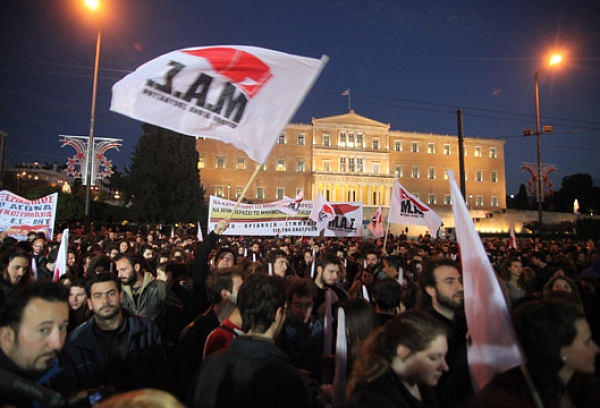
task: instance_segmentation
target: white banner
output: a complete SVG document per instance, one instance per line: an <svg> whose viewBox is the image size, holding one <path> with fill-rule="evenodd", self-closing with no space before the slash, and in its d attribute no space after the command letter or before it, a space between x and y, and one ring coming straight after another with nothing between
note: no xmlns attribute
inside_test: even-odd
<svg viewBox="0 0 600 408"><path fill-rule="evenodd" d="M303 201L297 206L297 215L289 215L282 212L280 206L277 202L262 204L240 204L229 221L230 225L223 235L264 236L318 236L319 232L314 222L308 218L313 208L313 201ZM330 203L336 214L334 219L324 228L324 236L331 237L353 237L360 236L362 225L363 203ZM236 203L232 201L210 195L208 229L213 230L219 220L229 217Z"/></svg>
<svg viewBox="0 0 600 408"><path fill-rule="evenodd" d="M43 232L47 239L51 240L53 236L53 231L57 205L58 192L35 200L28 200L13 193L3 189L0 193L0 232L6 232L8 236L13 237L18 240L26 240L28 232Z"/></svg>
<svg viewBox="0 0 600 408"><path fill-rule="evenodd" d="M229 143L242 150L255 162L264 163L277 139L305 97L327 61L326 55L321 60L303 57L251 46L209 46L172 51L146 63L114 85L111 110L142 121L187 135L217 139Z"/></svg>
<svg viewBox="0 0 600 408"><path fill-rule="evenodd" d="M394 223L408 225L423 225L428 227L431 235L435 237L442 223L441 218L432 210L404 188L398 181L395 181L394 186L388 219L388 223Z"/></svg>

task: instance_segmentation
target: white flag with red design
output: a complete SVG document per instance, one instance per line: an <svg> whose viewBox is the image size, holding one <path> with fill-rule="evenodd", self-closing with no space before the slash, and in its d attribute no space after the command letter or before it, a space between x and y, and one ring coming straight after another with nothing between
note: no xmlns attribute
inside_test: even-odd
<svg viewBox="0 0 600 408"><path fill-rule="evenodd" d="M277 139L314 83L328 59L325 55L319 60L256 47L227 45L189 48L170 52L142 65L113 86L113 95L110 109L123 115L186 135L217 139L233 145L244 152L254 161L264 163Z"/></svg>
<svg viewBox="0 0 600 408"><path fill-rule="evenodd" d="M318 193L316 198L313 203L313 207L311 212L309 218L314 221L319 231L323 229L327 224L335 218L335 211L332 205L325 199L321 193Z"/></svg>
<svg viewBox="0 0 600 408"><path fill-rule="evenodd" d="M375 238L380 238L384 236L383 226L382 221L382 211L381 206L380 206L375 213L372 218L368 226L368 228L371 232Z"/></svg>
<svg viewBox="0 0 600 408"><path fill-rule="evenodd" d="M67 259L69 236L69 229L65 229L62 233L61 240L54 269L52 281L54 282L58 282L61 276L67 273Z"/></svg>
<svg viewBox="0 0 600 408"><path fill-rule="evenodd" d="M481 239L475 229L474 225L452 171L448 171L448 176L450 183L457 241L461 249L460 254L463 273L464 297L465 314L471 343L467 350L467 357L472 379L477 390L481 389L496 375L517 366L524 364L525 360L520 348L512 323L506 302L495 274L484 249Z"/></svg>
<svg viewBox="0 0 600 408"><path fill-rule="evenodd" d="M202 230L200 222L197 222L197 240L198 242L202 242L203 241L203 237Z"/></svg>
<svg viewBox="0 0 600 408"><path fill-rule="evenodd" d="M288 215L293 216L297 215L300 205L304 198L303 194L303 190L301 190L294 199L289 197L285 196L283 200L278 201L274 203L280 211Z"/></svg>
<svg viewBox="0 0 600 408"><path fill-rule="evenodd" d="M515 226L511 224L509 232L509 248L517 249L517 244L515 232L514 227Z"/></svg>
<svg viewBox="0 0 600 408"><path fill-rule="evenodd" d="M404 188L398 181L395 181L388 219L388 223L394 223L408 225L423 225L428 227L432 236L435 236L442 223L441 218L432 210Z"/></svg>

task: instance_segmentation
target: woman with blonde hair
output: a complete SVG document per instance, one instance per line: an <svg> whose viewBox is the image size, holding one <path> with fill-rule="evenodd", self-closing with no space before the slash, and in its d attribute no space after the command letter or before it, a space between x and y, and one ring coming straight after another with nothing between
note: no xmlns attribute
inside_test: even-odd
<svg viewBox="0 0 600 408"><path fill-rule="evenodd" d="M449 371L445 358L447 351L447 330L434 316L422 311L408 311L391 319L372 333L362 344L358 351L351 376L348 383L349 402L358 406L377 408L401 408L405 407L416 408L434 408L438 406L433 390L443 373Z"/></svg>

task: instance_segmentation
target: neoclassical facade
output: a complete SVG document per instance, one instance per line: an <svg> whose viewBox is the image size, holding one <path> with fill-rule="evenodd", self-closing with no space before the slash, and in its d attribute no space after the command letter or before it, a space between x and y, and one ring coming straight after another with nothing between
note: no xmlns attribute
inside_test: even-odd
<svg viewBox="0 0 600 408"><path fill-rule="evenodd" d="M293 197L302 189L306 200L313 199L319 191L330 201L364 202L366 219L377 206L389 207L392 187L396 179L411 192L440 213L451 212L450 188L445 171L450 169L459 177L459 148L457 136L407 132L390 129L390 125L364 117L352 111L336 116L315 119L309 124L290 123L280 136L269 157L245 194L246 200L255 203L276 201L284 196ZM489 217L491 213L506 213L506 183L505 179L504 140L472 138L464 138L467 204L474 217ZM257 165L242 152L230 145L210 139L199 139L197 145L201 181L208 195L215 195L234 200L242 193Z"/></svg>

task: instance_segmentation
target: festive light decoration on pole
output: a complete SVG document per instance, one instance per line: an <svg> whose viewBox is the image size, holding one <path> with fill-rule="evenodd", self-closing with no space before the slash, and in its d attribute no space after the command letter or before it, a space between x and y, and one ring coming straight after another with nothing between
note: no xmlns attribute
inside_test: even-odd
<svg viewBox="0 0 600 408"><path fill-rule="evenodd" d="M61 135L61 147L70 146L76 150L75 156L68 158L67 167L67 174L72 177L82 179L84 184L90 181L90 188L96 184L96 180L100 180L112 176L112 162L106 158L105 154L108 150L113 149L119 150L119 146L121 146L122 139L106 138L94 138L91 150L93 152L92 156L92 163L88 167L87 153L89 146L89 138L86 136L71 136ZM91 169L91 173L88 178L88 169Z"/></svg>

